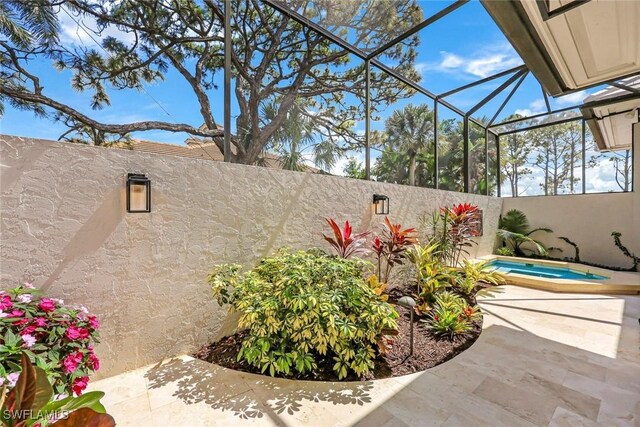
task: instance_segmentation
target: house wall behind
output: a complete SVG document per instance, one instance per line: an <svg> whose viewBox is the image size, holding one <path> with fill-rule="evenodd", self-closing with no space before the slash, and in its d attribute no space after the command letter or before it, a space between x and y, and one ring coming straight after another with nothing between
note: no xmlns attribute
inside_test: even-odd
<svg viewBox="0 0 640 427"><path fill-rule="evenodd" d="M206 281L208 273L215 264L233 261L249 265L280 247L307 248L313 246L326 247L320 233L328 231L323 218L350 219L357 231L379 227L383 217L372 213L371 197L375 193L387 194L391 202L391 220L416 227L420 215L431 212L441 206L470 201L484 209L484 234L475 250L480 255L491 253L502 201L496 198L232 164L6 136L0 136L0 200L1 214L0 269L3 288L9 288L26 275L49 294L73 304L84 304L102 320L102 343L96 348L102 362L101 376L109 376L172 356L191 352L233 328L233 320L214 301ZM152 214L126 214L125 209L125 177L129 173L146 173L152 182Z"/></svg>
<svg viewBox="0 0 640 427"><path fill-rule="evenodd" d="M552 253L553 256L565 257L574 257L574 249L556 237L561 236L567 237L579 246L581 260L613 266L629 267L632 263L614 244L611 234L614 230L622 233L622 243L633 253L640 255L640 148L635 150L634 159L634 192L615 193L507 198L503 198L503 212L513 209L519 209L526 214L532 227L549 227L555 232L551 234L540 232L533 235L547 245L563 248L563 253ZM640 132L640 126L636 125L636 129Z"/></svg>

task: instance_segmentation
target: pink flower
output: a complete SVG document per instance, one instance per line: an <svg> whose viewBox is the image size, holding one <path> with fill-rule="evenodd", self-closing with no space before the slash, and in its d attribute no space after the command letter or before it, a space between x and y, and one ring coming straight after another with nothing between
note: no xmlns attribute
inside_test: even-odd
<svg viewBox="0 0 640 427"><path fill-rule="evenodd" d="M20 335L31 334L32 334L35 332L36 326L34 325L30 325L26 327L21 331L20 330Z"/></svg>
<svg viewBox="0 0 640 427"><path fill-rule="evenodd" d="M22 310L17 309L13 309L9 314L10 317L21 317L23 316L25 312Z"/></svg>
<svg viewBox="0 0 640 427"><path fill-rule="evenodd" d="M93 315L89 315L88 317L88 321L91 328L95 330L99 329L100 328L100 324L97 318Z"/></svg>
<svg viewBox="0 0 640 427"><path fill-rule="evenodd" d="M26 304L31 302L32 300L32 295L30 294L20 294L22 295L18 295L16 299L21 303L22 303Z"/></svg>
<svg viewBox="0 0 640 427"><path fill-rule="evenodd" d="M82 362L83 356L79 351L71 353L64 358L62 363L63 365L63 370L68 374L75 372L78 366L78 364Z"/></svg>
<svg viewBox="0 0 640 427"><path fill-rule="evenodd" d="M42 298L38 306L42 311L47 312L51 312L55 310L55 303L52 299L46 298Z"/></svg>
<svg viewBox="0 0 640 427"><path fill-rule="evenodd" d="M36 287L30 282L24 282L23 286L26 288L30 289L34 289Z"/></svg>
<svg viewBox="0 0 640 427"><path fill-rule="evenodd" d="M29 319L25 317L24 317L22 318L21 318L12 322L12 325L16 326L20 326L29 323Z"/></svg>
<svg viewBox="0 0 640 427"><path fill-rule="evenodd" d="M38 327L45 327L47 324L47 320L43 317L37 317L33 319L33 323Z"/></svg>
<svg viewBox="0 0 640 427"><path fill-rule="evenodd" d="M7 376L8 386L9 387L13 387L16 385L18 378L20 374L18 373L11 373Z"/></svg>
<svg viewBox="0 0 640 427"><path fill-rule="evenodd" d="M95 371L99 370L100 366L100 363L98 358L95 354L91 353L89 356L89 361L92 366L93 370Z"/></svg>
<svg viewBox="0 0 640 427"><path fill-rule="evenodd" d="M82 376L84 377L79 377L73 380L72 387L73 393L77 396L81 395L84 390L86 389L89 379L87 376Z"/></svg>
<svg viewBox="0 0 640 427"><path fill-rule="evenodd" d="M8 295L3 295L0 299L0 310L2 310L2 311L11 309L13 307L13 303L10 296Z"/></svg>
<svg viewBox="0 0 640 427"><path fill-rule="evenodd" d="M74 341L80 339L85 339L89 337L89 331L85 328L80 328L75 325L71 325L67 330L64 335L70 340Z"/></svg>
<svg viewBox="0 0 640 427"><path fill-rule="evenodd" d="M24 345L26 348L30 348L31 347L36 343L36 338L29 334L25 334L23 335L22 336L22 340L24 341Z"/></svg>

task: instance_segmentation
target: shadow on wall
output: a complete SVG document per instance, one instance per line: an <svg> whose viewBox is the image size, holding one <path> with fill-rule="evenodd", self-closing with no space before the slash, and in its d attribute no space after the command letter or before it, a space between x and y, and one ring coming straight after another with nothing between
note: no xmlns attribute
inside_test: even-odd
<svg viewBox="0 0 640 427"><path fill-rule="evenodd" d="M124 199L125 195L122 189L115 189L105 196L102 203L98 208L80 228L68 243L62 252L63 256L62 260L53 273L47 278L42 287L42 291L48 290L52 285L61 275L69 264L80 259L85 256L98 250L112 234L124 217Z"/></svg>

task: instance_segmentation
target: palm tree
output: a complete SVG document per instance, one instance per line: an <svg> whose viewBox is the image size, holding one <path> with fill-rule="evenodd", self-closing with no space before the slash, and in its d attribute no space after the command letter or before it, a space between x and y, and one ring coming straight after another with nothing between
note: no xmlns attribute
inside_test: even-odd
<svg viewBox="0 0 640 427"><path fill-rule="evenodd" d="M511 245L516 255L525 256L522 246L525 244L530 244L534 246L539 254L543 256L547 255L549 250L539 241L532 238L531 235L536 232L541 231L551 233L552 229L540 227L531 230L528 219L522 211L516 209L512 209L505 214L500 216L499 223L498 236L503 240L503 246L507 246L507 242Z"/></svg>
<svg viewBox="0 0 640 427"><path fill-rule="evenodd" d="M418 156L426 151L433 152L429 148L433 146L434 139L433 134L434 130L433 113L426 104L421 104L416 106L410 104L401 110L395 110L385 123L386 144L392 148L407 155L408 167L408 181L409 185L416 185L416 168Z"/></svg>

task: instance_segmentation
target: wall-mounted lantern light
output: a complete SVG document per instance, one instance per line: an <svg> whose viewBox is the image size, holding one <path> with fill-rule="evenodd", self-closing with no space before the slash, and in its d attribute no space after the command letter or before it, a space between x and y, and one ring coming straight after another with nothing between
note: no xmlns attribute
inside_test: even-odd
<svg viewBox="0 0 640 427"><path fill-rule="evenodd" d="M389 197L385 195L377 194L373 194L373 203L375 207L375 213L381 215L385 215L389 214Z"/></svg>
<svg viewBox="0 0 640 427"><path fill-rule="evenodd" d="M126 200L127 212L134 213L146 213L151 212L151 196L150 181L144 174L133 174L129 173L127 177L127 189Z"/></svg>

